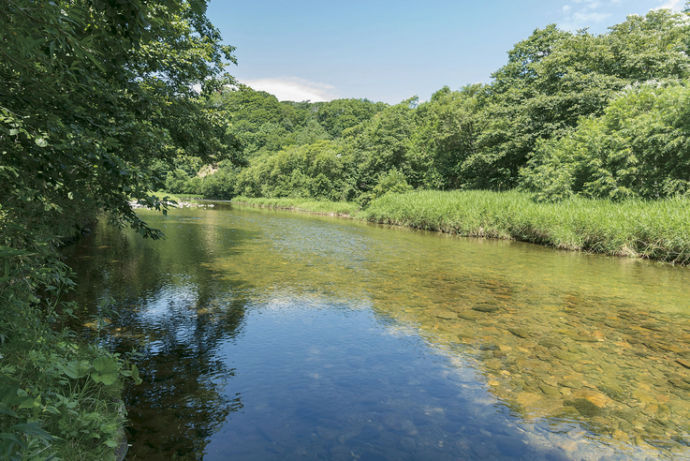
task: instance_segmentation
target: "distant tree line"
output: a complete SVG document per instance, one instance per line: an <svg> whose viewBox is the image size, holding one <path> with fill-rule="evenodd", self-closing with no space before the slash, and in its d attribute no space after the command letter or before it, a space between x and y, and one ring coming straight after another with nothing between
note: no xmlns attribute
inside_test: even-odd
<svg viewBox="0 0 690 461"><path fill-rule="evenodd" d="M338 200L356 200L363 204L389 190L426 189L479 189L502 190L518 188L533 191L538 200L556 200L575 195L615 199L631 197L658 198L690 192L690 87L690 11L675 14L667 10L655 10L644 16L631 16L604 34L561 31L554 25L539 29L508 52L508 62L493 74L490 85L470 85L456 92L444 87L422 104L413 98L393 106L348 98L325 103L280 102L273 96L243 87L217 95L213 103L226 114L230 132L239 142L242 161L225 161L205 169L195 158L178 158L175 170L163 172L161 186L173 192L201 193L209 197L229 198L235 195L274 197L299 196Z"/></svg>

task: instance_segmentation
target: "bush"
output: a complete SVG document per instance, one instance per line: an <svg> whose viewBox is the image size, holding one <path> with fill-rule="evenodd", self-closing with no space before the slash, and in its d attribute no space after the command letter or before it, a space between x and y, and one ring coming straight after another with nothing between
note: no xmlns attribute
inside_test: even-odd
<svg viewBox="0 0 690 461"><path fill-rule="evenodd" d="M238 174L236 190L237 194L252 197L310 197L326 200L341 200L348 189L348 184L349 173L341 154L339 145L330 141L320 141L313 144L289 148L272 155L255 159L249 167Z"/></svg>
<svg viewBox="0 0 690 461"><path fill-rule="evenodd" d="M366 207L371 201L388 193L404 193L412 190L413 188L408 183L404 174L398 170L394 168L385 173L380 175L377 183L374 187L371 192L362 193L357 199L357 203L364 207Z"/></svg>

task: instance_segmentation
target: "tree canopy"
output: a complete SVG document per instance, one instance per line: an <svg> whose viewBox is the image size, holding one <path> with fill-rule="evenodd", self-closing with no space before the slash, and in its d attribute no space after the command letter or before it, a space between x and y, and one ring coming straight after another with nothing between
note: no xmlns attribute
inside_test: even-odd
<svg viewBox="0 0 690 461"><path fill-rule="evenodd" d="M616 106L625 105L631 118L648 110L648 104L630 94L630 88L676 86L690 78L690 14L657 9L644 16L631 16L598 36L585 30L574 33L550 25L536 31L509 50L507 63L493 74L491 84L466 86L455 92L446 86L421 104L414 98L393 106L356 99L337 100L325 103L281 102L269 94L242 87L235 91L224 91L215 101L224 113L250 166L222 173L237 179L237 189L223 188L223 199L238 194L273 197L306 195L367 203L383 178L396 178L409 187L427 189L483 189L502 190L520 188L534 190L539 198L556 198L572 194L617 198L634 196L659 197L687 191L669 169L652 173L644 169L653 167L649 161L635 169L627 190L613 193L602 188L564 188L555 158L565 161L566 143L600 123L593 119L610 117ZM165 187L176 192L200 192L203 182L215 180L188 172L186 178L175 172ZM336 171L314 170L315 156L332 157L339 165ZM667 165L681 164L684 153L668 146ZM323 173L332 190L304 186ZM683 146L685 134L681 133L672 146ZM655 182L640 186L648 175L656 176ZM663 112L672 108L655 106ZM606 156L623 155L607 151ZM666 118L658 123L672 123ZM659 174L669 174L665 181ZM632 156L627 163L637 162Z"/></svg>
<svg viewBox="0 0 690 461"><path fill-rule="evenodd" d="M36 2L28 0L6 2L0 12L0 39L2 43L0 68L3 84L0 88L0 149L2 153L1 179L6 188L2 196L2 207L16 225L34 225L36 220L47 221L80 218L79 210L92 208L104 210L146 232L151 232L130 209L129 201L133 199L160 206L148 193L150 184L156 180L150 167L156 161L169 162L181 153L192 154L211 161L232 149L233 141L226 133L227 121L208 102L208 96L231 80L223 71L226 62L234 60L231 47L221 45L219 33L205 17L205 2L176 0L123 2L77 1ZM18 229L10 235L20 235L24 230Z"/></svg>
<svg viewBox="0 0 690 461"><path fill-rule="evenodd" d="M127 223L149 236L159 235L134 213L131 202L138 201L160 209L164 205L149 191L180 157L199 159L200 165L221 160L232 163L240 153L224 113L212 104L211 96L234 81L223 69L234 60L232 47L223 45L218 30L207 20L205 0L56 0L48 2L13 0L0 2L0 246L0 343L4 362L0 370L0 452L3 459L51 459L56 458L111 459L125 420L119 404L122 378L139 380L137 369L126 367L120 358L99 347L85 345L69 332L59 332L57 318L73 309L61 297L72 284L69 269L61 263L56 250L103 211L118 223Z"/></svg>

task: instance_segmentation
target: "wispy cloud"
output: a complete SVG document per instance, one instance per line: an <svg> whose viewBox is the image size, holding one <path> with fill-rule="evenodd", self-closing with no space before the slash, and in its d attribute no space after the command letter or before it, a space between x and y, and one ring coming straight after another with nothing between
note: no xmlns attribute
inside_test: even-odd
<svg viewBox="0 0 690 461"><path fill-rule="evenodd" d="M599 24L608 19L611 15L608 6L619 4L621 0L572 0L572 2L563 6L562 9L563 17L559 25L564 29L573 31Z"/></svg>
<svg viewBox="0 0 690 461"><path fill-rule="evenodd" d="M685 4L685 0L668 0L661 5L653 9L667 9L678 12L682 10Z"/></svg>
<svg viewBox="0 0 690 461"><path fill-rule="evenodd" d="M267 78L248 80L241 82L256 90L261 91L265 91L274 95L281 101L309 101L313 102L328 101L336 98L333 86L324 83L314 82L295 77L286 77L284 78Z"/></svg>

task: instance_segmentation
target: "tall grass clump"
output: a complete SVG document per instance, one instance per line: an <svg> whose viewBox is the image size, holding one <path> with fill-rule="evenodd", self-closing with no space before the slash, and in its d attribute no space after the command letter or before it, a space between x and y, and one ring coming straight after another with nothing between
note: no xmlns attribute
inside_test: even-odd
<svg viewBox="0 0 690 461"><path fill-rule="evenodd" d="M466 236L509 239L531 242L559 248L623 256L634 256L671 262L677 264L690 264L690 198L672 198L654 201L637 199L617 202L580 198L574 198L554 203L536 203L529 194L515 191L503 192L477 191L417 191L406 194L388 194L373 201L363 214L369 222L399 225Z"/></svg>

